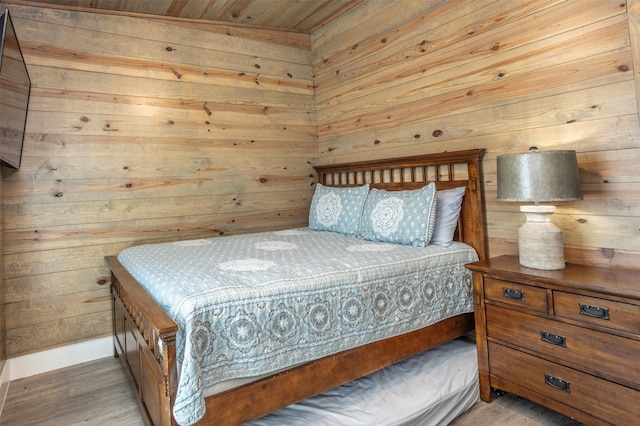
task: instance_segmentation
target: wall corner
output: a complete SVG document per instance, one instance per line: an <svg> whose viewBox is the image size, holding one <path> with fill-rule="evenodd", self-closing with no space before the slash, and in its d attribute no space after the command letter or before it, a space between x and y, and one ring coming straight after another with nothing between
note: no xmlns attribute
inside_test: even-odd
<svg viewBox="0 0 640 426"><path fill-rule="evenodd" d="M640 115L640 0L628 0L628 21L629 27L632 58L633 64L636 99L638 107L638 112Z"/></svg>

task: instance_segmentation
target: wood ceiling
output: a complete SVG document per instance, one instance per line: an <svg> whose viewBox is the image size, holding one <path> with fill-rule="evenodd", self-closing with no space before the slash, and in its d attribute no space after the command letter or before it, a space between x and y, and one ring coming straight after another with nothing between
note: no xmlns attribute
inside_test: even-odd
<svg viewBox="0 0 640 426"><path fill-rule="evenodd" d="M28 3L34 5L79 8L86 10L103 10L173 17L232 23L267 28L287 30L309 34L347 12L365 0L32 0ZM24 3L19 0L9 0L4 3Z"/></svg>

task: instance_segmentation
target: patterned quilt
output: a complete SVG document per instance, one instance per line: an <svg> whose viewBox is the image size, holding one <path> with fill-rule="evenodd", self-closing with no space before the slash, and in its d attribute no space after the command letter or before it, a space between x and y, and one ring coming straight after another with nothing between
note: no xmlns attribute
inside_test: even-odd
<svg viewBox="0 0 640 426"><path fill-rule="evenodd" d="M448 248L432 245L423 248L397 244L372 242L336 233L298 229L139 246L124 249L118 257L121 263L179 326L176 342L177 358L180 367L174 417L182 425L193 424L203 417L205 409L202 389L224 380L261 375L375 341L421 328L446 318L473 310L471 276L464 264L478 260L475 251L465 244L455 243Z"/></svg>

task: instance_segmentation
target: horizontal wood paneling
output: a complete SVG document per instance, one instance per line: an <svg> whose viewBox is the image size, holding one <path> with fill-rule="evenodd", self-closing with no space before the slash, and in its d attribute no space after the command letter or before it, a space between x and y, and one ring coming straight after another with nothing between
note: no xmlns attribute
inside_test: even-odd
<svg viewBox="0 0 640 426"><path fill-rule="evenodd" d="M33 84L22 167L19 171L4 170L4 183L7 346L9 357L110 334L109 273L103 258L135 244L217 236L306 225L315 176L312 167L317 157L314 88L310 51L288 43L271 42L259 37L266 31L242 28L242 36L230 35L215 24L190 26L179 20L152 20L125 16L11 5L11 12Z"/></svg>
<svg viewBox="0 0 640 426"><path fill-rule="evenodd" d="M496 201L496 156L538 148L577 150L585 200L560 204L554 218L564 231L567 259L579 263L637 267L640 259L640 179L639 60L638 53L638 3L607 0L488 0L404 0L400 2L364 1L302 40L301 35L170 18L153 19L12 5L12 12L33 83L23 166L19 171L4 170L7 351L10 357L109 334L108 271L101 258L135 244L305 226L315 178L312 165L481 147L487 150L483 163L485 206L490 255L517 253L517 228L524 220L518 205Z"/></svg>
<svg viewBox="0 0 640 426"><path fill-rule="evenodd" d="M605 33L594 35L599 39L610 40L612 36L622 33L623 37L612 37L619 42L611 42L607 49L567 63L549 64L547 57L558 58L572 41L584 39L585 30L581 28L574 40L563 39L553 50L541 43L533 48L529 46L521 51L508 50L503 54L496 52L497 60L505 62L490 67L487 59L467 64L453 70L433 76L438 80L431 85L419 80L405 88L396 86L369 95L365 94L349 102L342 98L340 105L325 109L319 105L318 112L319 137L323 140L333 138L337 135L357 133L366 125L371 132L436 117L445 117L469 110L478 111L521 102L545 96L551 96L567 90L566 83L569 79L575 90L604 84L598 79L605 79L607 83L625 80L633 80L631 52L630 53L626 19L618 17L610 19L616 23L607 27ZM520 71L518 67L531 68Z"/></svg>
<svg viewBox="0 0 640 426"><path fill-rule="evenodd" d="M343 22L338 21L313 33L313 46L320 162L328 164L344 161L479 147L488 149L483 162L484 190L490 254L517 254L517 228L525 221L517 204L496 201L496 156L525 151L532 145L543 149L576 149L585 200L558 204L554 220L563 230L568 261L637 268L640 263L640 174L637 165L640 145L638 55L638 33L637 4L608 0L478 2L463 0L445 0L416 10L416 2L406 9L399 4L368 2L353 10Z"/></svg>
<svg viewBox="0 0 640 426"><path fill-rule="evenodd" d="M152 14L169 20L173 17L188 18L187 22L192 25L199 25L201 20L207 20L233 23L227 31L240 30L250 24L252 28L247 33L255 37L271 38L282 43L295 41L308 47L310 43L308 37L298 37L291 30L309 33L322 26L327 22L347 12L364 0L311 0L293 2L289 0L178 0L120 0L116 1L102 0L98 1L86 0L31 0L37 4L60 7L75 8L86 11L115 11L142 14ZM259 26L275 29L281 29L284 34L280 38L277 31L270 30L261 32L254 29ZM224 26L218 25L213 30Z"/></svg>

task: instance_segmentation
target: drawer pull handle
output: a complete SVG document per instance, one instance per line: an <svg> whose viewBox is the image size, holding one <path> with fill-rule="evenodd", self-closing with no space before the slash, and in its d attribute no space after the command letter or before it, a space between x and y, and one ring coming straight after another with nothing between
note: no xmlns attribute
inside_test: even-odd
<svg viewBox="0 0 640 426"><path fill-rule="evenodd" d="M556 389L557 389L570 393L570 383L564 380L554 376L547 374L545 374L545 384L546 384Z"/></svg>
<svg viewBox="0 0 640 426"><path fill-rule="evenodd" d="M510 299L522 301L524 300L524 291L504 287L503 290L503 297Z"/></svg>
<svg viewBox="0 0 640 426"><path fill-rule="evenodd" d="M600 319L609 320L609 309L605 307L601 307L582 303L580 303L580 314L591 317Z"/></svg>
<svg viewBox="0 0 640 426"><path fill-rule="evenodd" d="M541 339L543 342L558 346L565 347L566 347L566 337L551 333L545 331L541 331Z"/></svg>

